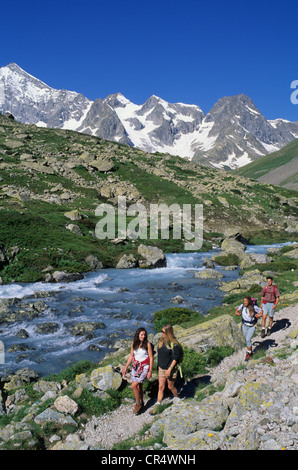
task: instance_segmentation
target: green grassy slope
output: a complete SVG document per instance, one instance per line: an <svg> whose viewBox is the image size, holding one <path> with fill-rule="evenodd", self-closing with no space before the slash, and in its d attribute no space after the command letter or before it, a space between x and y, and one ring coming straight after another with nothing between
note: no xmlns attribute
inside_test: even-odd
<svg viewBox="0 0 298 470"><path fill-rule="evenodd" d="M0 115L0 277L4 282L19 281L34 281L43 279L43 270L51 266L53 270L62 270L70 272L83 272L91 269L85 258L90 254L97 257L104 267L114 267L124 252L136 254L138 245L144 243L158 246L166 252L184 251L184 240L175 240L170 229L170 240L132 240L128 237L125 244L114 244L110 239L100 240L95 237L95 228L99 219L95 213L96 207L103 202L113 205L117 214L118 196L126 196L128 205L138 202L144 205L148 211L152 203L178 204L182 208L184 204L202 204L204 211L204 249L230 228L240 231L248 237L268 233L270 240L276 241L280 235L283 240L292 237L297 217L298 192L275 186L263 184L232 173L199 166L182 158L167 154L150 154L135 148L70 131L39 128L32 125L24 125ZM79 220L71 221L64 214L75 209L82 215ZM71 223L79 227L81 235L70 231L65 227ZM117 219L115 238L117 234Z"/></svg>
<svg viewBox="0 0 298 470"><path fill-rule="evenodd" d="M293 189L298 189L298 138L284 147L280 150L262 157L234 171L237 174L245 177L257 179L260 181L279 185Z"/></svg>

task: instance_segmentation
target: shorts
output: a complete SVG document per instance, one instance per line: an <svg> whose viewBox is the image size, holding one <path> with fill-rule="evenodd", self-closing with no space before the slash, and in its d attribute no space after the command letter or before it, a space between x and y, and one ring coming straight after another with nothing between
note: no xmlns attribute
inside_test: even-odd
<svg viewBox="0 0 298 470"><path fill-rule="evenodd" d="M149 365L145 365L140 375L138 375L137 371L133 368L132 367L131 376L131 382L133 382L144 383L147 377L147 375L149 371Z"/></svg>
<svg viewBox="0 0 298 470"><path fill-rule="evenodd" d="M262 305L263 310L263 314L266 315L268 315L273 318L275 311L275 309L273 309L274 303L267 303Z"/></svg>
<svg viewBox="0 0 298 470"><path fill-rule="evenodd" d="M167 369L161 369L159 366L158 369L158 377L161 378L167 378L166 375L166 373ZM169 379L172 380L176 379L178 374L177 368L175 366L172 370L171 375Z"/></svg>

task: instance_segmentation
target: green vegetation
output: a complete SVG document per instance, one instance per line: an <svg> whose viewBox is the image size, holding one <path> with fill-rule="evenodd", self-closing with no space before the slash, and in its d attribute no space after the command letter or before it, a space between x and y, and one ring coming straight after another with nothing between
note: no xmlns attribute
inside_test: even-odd
<svg viewBox="0 0 298 470"><path fill-rule="evenodd" d="M173 227L170 219L169 240L159 239L135 240L127 239L125 244L113 244L109 239L101 240L95 238L95 227L100 218L95 215L95 208L104 201L114 205L116 214L115 238L118 238L117 215L117 199L119 195L128 197L129 205L140 201L147 209L151 203L187 205L204 204L204 241L202 250L208 250L219 233L232 226L241 226L243 233L253 243L264 240L272 243L277 239L290 240L294 235L284 230L284 220L293 221L297 214L298 193L284 188L266 185L238 176L234 172L224 173L211 168L203 167L176 156L158 153L150 154L135 148L72 131L40 128L32 125L24 125L0 115L0 209L1 213L0 236L0 245L5 251L8 260L1 268L0 275L4 284L13 280L30 282L43 279L43 270L49 266L56 270L71 272L86 272L92 269L84 260L90 254L98 258L104 267L115 267L123 253L131 253L136 256L139 242L157 246L165 252L183 252L185 239L173 239ZM98 171L91 162L106 160L113 164L109 171ZM78 210L82 218L73 222L63 214L73 210ZM81 235L72 232L65 227L71 223L79 227ZM275 220L275 231L271 229L271 220Z"/></svg>
<svg viewBox="0 0 298 470"><path fill-rule="evenodd" d="M237 255L233 253L228 253L230 254L223 255L219 255L215 257L215 259L216 263L222 266L227 266L238 265L240 260L239 259Z"/></svg>
<svg viewBox="0 0 298 470"><path fill-rule="evenodd" d="M231 355L234 351L232 347L228 346L222 347L216 347L204 353L198 354L195 350L184 347L183 361L181 365L183 373L184 379L190 379L195 376L200 375L206 374L209 367L213 367L221 362L224 357Z"/></svg>
<svg viewBox="0 0 298 470"><path fill-rule="evenodd" d="M169 308L155 312L153 316L155 330L160 331L163 325L168 324L175 325L179 325L184 324L192 320L197 320L201 315L194 311L186 308L178 307Z"/></svg>
<svg viewBox="0 0 298 470"><path fill-rule="evenodd" d="M292 175L289 177L283 177L283 166L288 164L292 162L297 159L298 153L298 139L297 139L287 145L280 150L270 154L263 156L252 162L234 171L235 173L249 178L253 178L257 179L265 175L269 172L275 169L280 169L280 185L284 186L290 182L293 184L298 182L297 172L293 171Z"/></svg>
<svg viewBox="0 0 298 470"><path fill-rule="evenodd" d="M110 411L112 411L118 407L121 403L121 396L115 392L111 391L107 392L110 396L105 399L101 399L100 397L96 397L91 391L87 390L83 390L82 394L76 400L82 411L86 416L90 417L94 415L99 416Z"/></svg>

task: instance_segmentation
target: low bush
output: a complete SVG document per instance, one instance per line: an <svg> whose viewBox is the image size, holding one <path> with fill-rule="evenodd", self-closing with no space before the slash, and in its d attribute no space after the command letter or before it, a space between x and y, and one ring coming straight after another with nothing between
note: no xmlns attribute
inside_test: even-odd
<svg viewBox="0 0 298 470"><path fill-rule="evenodd" d="M155 312L153 316L154 324L156 331L160 331L163 325L167 324L176 325L180 325L186 322L190 321L196 317L201 316L197 312L186 308L178 307L172 307L174 308L169 308Z"/></svg>
<svg viewBox="0 0 298 470"><path fill-rule="evenodd" d="M238 265L240 261L238 256L237 255L233 253L231 253L224 255L220 255L216 256L215 261L218 264L222 266L231 266Z"/></svg>
<svg viewBox="0 0 298 470"><path fill-rule="evenodd" d="M204 374L206 373L208 367L213 367L220 363L225 357L231 355L234 351L232 347L228 346L223 346L221 347L215 347L204 353L197 353L195 350L184 347L183 350L184 351L182 364L181 365L184 379L189 379L197 375Z"/></svg>

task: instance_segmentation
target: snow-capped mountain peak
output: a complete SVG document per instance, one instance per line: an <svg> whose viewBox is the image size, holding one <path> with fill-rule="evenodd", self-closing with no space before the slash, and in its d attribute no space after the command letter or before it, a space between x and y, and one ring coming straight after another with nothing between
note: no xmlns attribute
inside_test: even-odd
<svg viewBox="0 0 298 470"><path fill-rule="evenodd" d="M190 159L192 155L189 151L190 143L188 138L193 138L193 132L198 129L202 121L204 114L198 106L179 103L169 103L156 95L152 95L143 105L137 105L128 100L122 94L117 94L108 96L106 101L116 112L124 127L130 140L138 147L149 152L154 152L156 151L173 153Z"/></svg>
<svg viewBox="0 0 298 470"><path fill-rule="evenodd" d="M278 149L298 137L298 124L281 119L269 121L261 114L250 98L243 94L220 98L205 116L200 107L194 104L170 103L153 94L141 105L135 104L120 93L111 94L104 99L90 100L83 95L74 91L56 90L23 70L16 64L12 63L0 69L0 113L11 112L19 122L31 123L41 126L71 129L134 146L149 152L165 152L193 160L198 163L219 168L237 168L267 153Z"/></svg>

